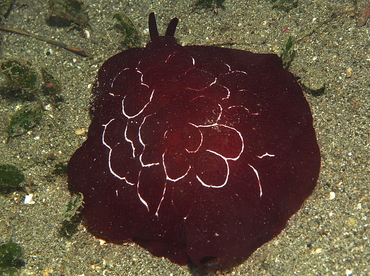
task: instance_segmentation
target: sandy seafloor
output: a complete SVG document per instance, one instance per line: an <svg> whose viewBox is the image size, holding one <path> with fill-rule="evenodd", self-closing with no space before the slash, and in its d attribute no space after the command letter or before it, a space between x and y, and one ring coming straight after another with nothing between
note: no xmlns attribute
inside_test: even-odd
<svg viewBox="0 0 370 276"><path fill-rule="evenodd" d="M224 275L370 275L369 212L369 177L370 51L370 23L362 27L356 27L357 14L345 13L320 27L319 23L325 21L334 13L353 9L353 1L346 0L328 1L299 0L298 7L288 12L275 10L267 0L226 0L223 8L217 12L205 10L193 11L194 1L150 1L84 0L90 18L89 37L79 31L47 26L45 21L49 14L47 1L18 0L7 19L1 21L5 26L31 31L84 49L94 55L93 59L85 58L41 41L15 34L1 33L1 59L15 57L31 63L35 68L45 67L61 82L64 101L58 108L47 112L57 123L58 127L45 115L41 124L25 135L12 139L7 144L4 130L11 116L21 103L0 99L1 163L13 164L22 169L26 177L24 185L28 194L33 194L34 204L24 204L25 192L17 192L0 198L0 243L12 241L20 244L24 250L25 266L20 269L21 275L192 275L187 266L181 267L163 258L157 258L135 244L116 245L107 243L103 244L80 226L80 230L68 240L59 235L62 219L61 215L70 199L66 177L52 175L55 164L67 160L85 139L90 120L88 112L92 86L98 69L105 60L120 51L122 36L111 28L115 22L112 18L114 13L123 12L131 18L146 42L148 38L147 16L150 11L156 12L159 29L162 35L167 24L174 15L180 19L176 35L181 44L209 44L228 41L236 43L231 47L261 53L278 53L290 35L282 31L288 27L292 36L300 36L313 30L313 34L296 44L296 56L289 70L313 88L326 84L325 93L319 97L305 93L312 110L322 157L322 167L317 187L298 213L293 216L282 233L260 248L241 265L230 270ZM368 2L359 0L358 5L363 8Z"/></svg>

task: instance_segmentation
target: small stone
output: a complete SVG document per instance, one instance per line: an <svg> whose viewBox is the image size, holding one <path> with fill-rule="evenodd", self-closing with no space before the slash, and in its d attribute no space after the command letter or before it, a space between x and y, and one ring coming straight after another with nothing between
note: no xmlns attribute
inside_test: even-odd
<svg viewBox="0 0 370 276"><path fill-rule="evenodd" d="M35 201L33 201L33 194L29 194L25 196L24 200L24 204L35 204Z"/></svg>
<svg viewBox="0 0 370 276"><path fill-rule="evenodd" d="M352 76L352 71L354 71L350 68L346 70L346 74L345 77L347 78L351 78Z"/></svg>
<svg viewBox="0 0 370 276"><path fill-rule="evenodd" d="M315 94L320 92L317 92L325 89L326 76L322 68L312 67L306 67L300 74L301 78L300 82L303 86L305 92L312 94ZM310 91L306 91L307 89Z"/></svg>
<svg viewBox="0 0 370 276"><path fill-rule="evenodd" d="M355 223L357 223L355 219L351 218L347 221L347 225L351 227L355 225L357 224Z"/></svg>
<svg viewBox="0 0 370 276"><path fill-rule="evenodd" d="M48 104L44 106L44 109L48 111L51 111L53 108L51 104Z"/></svg>
<svg viewBox="0 0 370 276"><path fill-rule="evenodd" d="M84 128L80 129L77 129L75 132L75 134L80 135L84 135L86 133L86 129Z"/></svg>

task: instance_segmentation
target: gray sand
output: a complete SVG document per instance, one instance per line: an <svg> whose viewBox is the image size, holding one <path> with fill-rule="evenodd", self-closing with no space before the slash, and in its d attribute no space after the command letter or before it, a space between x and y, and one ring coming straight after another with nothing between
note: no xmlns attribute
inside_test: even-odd
<svg viewBox="0 0 370 276"><path fill-rule="evenodd" d="M176 36L182 44L211 44L230 41L236 43L231 47L262 53L279 53L289 35L282 30L290 28L290 35L299 36L314 30L313 34L296 44L297 55L289 71L301 77L303 82L313 87L326 83L326 92L320 96L306 95L311 107L322 155L322 167L317 187L300 211L292 217L284 231L274 239L257 250L248 260L225 275L370 275L369 216L369 157L370 23L362 27L356 27L356 15L345 13L319 28L319 24L335 13L353 9L353 1L300 0L298 7L288 12L275 10L267 0L226 0L224 10L191 12L194 1L146 1L141 0L123 1L84 0L90 17L89 38L77 30L49 27L45 21L49 14L46 1L17 1L8 19L1 21L6 26L29 31L71 44L93 54L93 59L84 58L60 48L28 37L1 32L2 43L0 47L2 60L13 57L30 62L36 68L44 67L62 83L64 100L59 109L48 111L58 125L45 116L41 124L25 135L6 141L4 130L9 121L9 117L19 106L19 102L0 100L1 162L17 165L26 174L27 194L33 194L34 204L24 204L25 193L19 192L0 198L0 243L12 241L22 245L26 264L21 270L21 275L191 275L187 267L180 267L163 258L156 258L135 244L116 245L105 243L90 235L82 225L71 239L61 238L58 233L62 222L61 216L70 198L66 178L51 173L57 163L67 160L86 138L86 131L90 122L88 111L92 85L98 69L107 58L119 52L122 36L111 28L115 22L112 18L114 13L125 12L132 20L144 37L144 41L148 41L147 15L150 11L156 12L159 31L163 34L166 25L174 15L180 19ZM364 7L368 1L358 0L359 6Z"/></svg>

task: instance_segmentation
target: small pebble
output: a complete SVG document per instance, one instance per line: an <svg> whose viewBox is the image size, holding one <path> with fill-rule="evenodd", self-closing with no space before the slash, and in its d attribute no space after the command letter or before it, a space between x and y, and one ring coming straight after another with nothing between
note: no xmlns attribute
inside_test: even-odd
<svg viewBox="0 0 370 276"><path fill-rule="evenodd" d="M80 129L75 130L75 134L80 135L84 135L86 133L86 129L82 128Z"/></svg>
<svg viewBox="0 0 370 276"><path fill-rule="evenodd" d="M347 78L351 78L352 76L352 69L350 68L346 70L346 73L345 77Z"/></svg>
<svg viewBox="0 0 370 276"><path fill-rule="evenodd" d="M24 204L35 204L35 201L33 201L33 194L29 194L25 196L24 200Z"/></svg>

